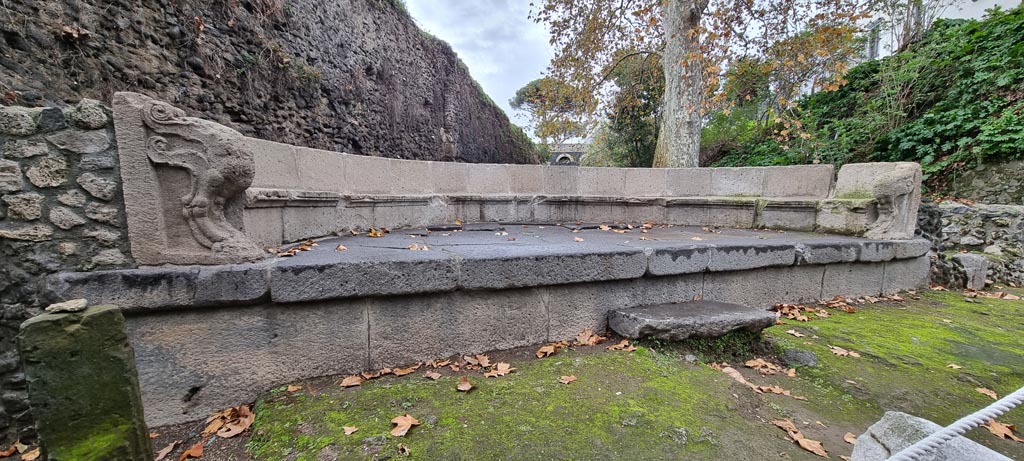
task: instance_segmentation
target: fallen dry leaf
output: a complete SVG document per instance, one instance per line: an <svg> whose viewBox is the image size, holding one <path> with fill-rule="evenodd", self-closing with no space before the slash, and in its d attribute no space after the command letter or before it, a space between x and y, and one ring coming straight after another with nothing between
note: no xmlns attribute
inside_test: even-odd
<svg viewBox="0 0 1024 461"><path fill-rule="evenodd" d="M539 358L550 356L556 352L556 347L550 344L541 347L536 353L535 355Z"/></svg>
<svg viewBox="0 0 1024 461"><path fill-rule="evenodd" d="M847 356L856 358L860 358L860 354L854 351L852 351L836 346L831 346L830 344L829 348L832 353L838 356L844 357Z"/></svg>
<svg viewBox="0 0 1024 461"><path fill-rule="evenodd" d="M991 420L983 426L993 434L1003 439L1013 440L1014 441L1024 443L1024 440L1014 434L1016 430L1015 425L1001 423L994 420Z"/></svg>
<svg viewBox="0 0 1024 461"><path fill-rule="evenodd" d="M346 251L348 248L343 245L338 245L336 249L336 251L343 252L341 251Z"/></svg>
<svg viewBox="0 0 1024 461"><path fill-rule="evenodd" d="M0 458L12 456L16 451L16 447L12 446L7 449L2 451L0 451Z"/></svg>
<svg viewBox="0 0 1024 461"><path fill-rule="evenodd" d="M350 435L358 431L359 429L358 427L352 426L344 426L343 429L345 435Z"/></svg>
<svg viewBox="0 0 1024 461"><path fill-rule="evenodd" d="M951 363L946 366L947 368L956 369L962 369L963 367L954 363Z"/></svg>
<svg viewBox="0 0 1024 461"><path fill-rule="evenodd" d="M368 234L369 237L378 238L383 237L385 233L381 230L379 230L375 228L371 228Z"/></svg>
<svg viewBox="0 0 1024 461"><path fill-rule="evenodd" d="M406 456L410 454L410 450L407 445L403 444L398 444L397 449L399 454L403 456Z"/></svg>
<svg viewBox="0 0 1024 461"><path fill-rule="evenodd" d="M566 376L561 376L558 381L559 383L564 384L568 384L573 382L577 380L577 377L574 375L570 375Z"/></svg>
<svg viewBox="0 0 1024 461"><path fill-rule="evenodd" d="M994 400L998 400L998 396L997 395L994 391L987 388L983 388L979 387L980 388L975 388L976 391L980 393L990 397Z"/></svg>
<svg viewBox="0 0 1024 461"><path fill-rule="evenodd" d="M772 423L786 431L790 438L796 442L803 449L816 455L827 458L829 457L821 442L809 439L806 438L795 426L790 420L773 420Z"/></svg>
<svg viewBox="0 0 1024 461"><path fill-rule="evenodd" d="M459 382L455 388L459 391L466 392L470 391L473 387L469 380L467 376L461 376Z"/></svg>
<svg viewBox="0 0 1024 461"><path fill-rule="evenodd" d="M856 443L857 437L857 436L852 433L847 432L843 437L843 440L852 445Z"/></svg>
<svg viewBox="0 0 1024 461"><path fill-rule="evenodd" d="M289 393L298 391L302 389L302 386L296 385L288 385L286 389Z"/></svg>
<svg viewBox="0 0 1024 461"><path fill-rule="evenodd" d="M229 419L223 428L217 432L217 436L224 438L230 438L240 434L246 430L253 424L255 417L247 405L236 407L232 419Z"/></svg>
<svg viewBox="0 0 1024 461"><path fill-rule="evenodd" d="M442 375L439 373L431 371L429 371L424 373L424 377L428 379L435 380L439 379Z"/></svg>
<svg viewBox="0 0 1024 461"><path fill-rule="evenodd" d="M780 387L775 385L770 386L759 386L755 389L762 393L769 393L787 396L791 397L797 400L807 401L807 397L792 395L791 392Z"/></svg>
<svg viewBox="0 0 1024 461"><path fill-rule="evenodd" d="M839 458L844 461L851 461L851 459L849 456L841 455L840 454Z"/></svg>
<svg viewBox="0 0 1024 461"><path fill-rule="evenodd" d="M784 332L799 338L801 337L805 337L806 335L803 334L798 332L793 329L791 329Z"/></svg>
<svg viewBox="0 0 1024 461"><path fill-rule="evenodd" d="M475 358L478 364L482 367L490 367L491 363L489 357L486 355L476 355Z"/></svg>
<svg viewBox="0 0 1024 461"><path fill-rule="evenodd" d="M579 237L574 237L574 241L577 242L583 242L584 240L583 238Z"/></svg>
<svg viewBox="0 0 1024 461"><path fill-rule="evenodd" d="M392 436L401 437L405 435L410 430L412 426L420 425L420 421L407 414L400 416L396 417L391 420L391 423L396 425L390 433Z"/></svg>
<svg viewBox="0 0 1024 461"><path fill-rule="evenodd" d="M179 457L178 461L183 461L190 458L201 458L203 454L206 439L198 442L191 446L184 452Z"/></svg>
<svg viewBox="0 0 1024 461"><path fill-rule="evenodd" d="M392 371L395 376L402 376L410 374L416 371L422 365L418 364L413 366L405 368L396 368Z"/></svg>
<svg viewBox="0 0 1024 461"><path fill-rule="evenodd" d="M365 380L362 376L356 375L351 375L343 379L339 385L346 388L358 386L362 384Z"/></svg>
<svg viewBox="0 0 1024 461"><path fill-rule="evenodd" d="M631 345L628 340L623 340L616 344L607 347L606 349L612 351L620 351L618 350L630 352L637 350L635 346Z"/></svg>
<svg viewBox="0 0 1024 461"><path fill-rule="evenodd" d="M511 367L510 364L503 362L498 362L495 366L491 371L485 373L484 376L489 378L494 377L504 376L516 370L516 369Z"/></svg>
<svg viewBox="0 0 1024 461"><path fill-rule="evenodd" d="M594 335L592 331L588 328L585 328L582 332L578 334L575 340L577 344L587 346L593 346L598 344L604 342L607 338L600 336Z"/></svg>
<svg viewBox="0 0 1024 461"><path fill-rule="evenodd" d="M40 456L41 452L40 448L36 448L21 454L21 461L33 461L37 460Z"/></svg>
<svg viewBox="0 0 1024 461"><path fill-rule="evenodd" d="M724 366L718 369L736 381L760 393L761 392L758 387L746 380L742 375L742 374L733 368L728 366Z"/></svg>
<svg viewBox="0 0 1024 461"><path fill-rule="evenodd" d="M795 377L797 376L797 372L795 368L790 368L786 371L786 375L789 377Z"/></svg>
<svg viewBox="0 0 1024 461"><path fill-rule="evenodd" d="M174 441L159 451L157 453L153 461L161 461L182 442L180 441ZM1 456L4 453L0 453Z"/></svg>
<svg viewBox="0 0 1024 461"><path fill-rule="evenodd" d="M784 371L781 367L775 364L768 362L761 358L754 358L756 359L749 360L744 363L746 367L755 369L763 375L772 375Z"/></svg>

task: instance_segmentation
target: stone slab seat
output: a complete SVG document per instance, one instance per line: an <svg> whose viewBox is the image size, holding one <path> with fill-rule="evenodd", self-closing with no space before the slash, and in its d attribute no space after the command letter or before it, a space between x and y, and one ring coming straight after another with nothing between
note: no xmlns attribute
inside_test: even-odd
<svg viewBox="0 0 1024 461"><path fill-rule="evenodd" d="M609 327L617 333L631 339L655 338L676 341L692 338L714 338L739 330L758 332L774 324L776 320L776 314L766 310L728 303L712 301L694 301L696 302L672 303L613 310L609 312Z"/></svg>

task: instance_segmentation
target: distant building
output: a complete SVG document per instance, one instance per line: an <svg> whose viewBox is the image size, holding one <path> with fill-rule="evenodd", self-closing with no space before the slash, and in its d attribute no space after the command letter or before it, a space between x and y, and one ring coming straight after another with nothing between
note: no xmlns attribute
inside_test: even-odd
<svg viewBox="0 0 1024 461"><path fill-rule="evenodd" d="M550 145L551 155L549 162L552 165L565 165L578 166L584 154L590 146L590 143L560 143Z"/></svg>

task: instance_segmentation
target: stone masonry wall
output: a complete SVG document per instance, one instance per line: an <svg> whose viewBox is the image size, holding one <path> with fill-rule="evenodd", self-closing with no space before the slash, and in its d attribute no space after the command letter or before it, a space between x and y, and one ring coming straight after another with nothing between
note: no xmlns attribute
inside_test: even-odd
<svg viewBox="0 0 1024 461"><path fill-rule="evenodd" d="M108 102L116 90L142 93L186 110L188 114L227 125L247 136L294 145L355 154L409 159L487 163L539 163L539 158L529 140L482 91L449 45L421 31L398 0L5 0L0 8L0 103L11 105L54 105L90 98Z"/></svg>
<svg viewBox="0 0 1024 461"><path fill-rule="evenodd" d="M957 203L942 203L924 202L921 207L919 215L919 229L924 236L933 241L938 258L933 263L933 283L959 288L964 285L963 274L949 258L953 254L965 251L985 256L989 260L988 279L994 282L1024 286L1024 206L1010 205L965 205Z"/></svg>
<svg viewBox="0 0 1024 461"><path fill-rule="evenodd" d="M14 339L22 322L39 313L46 301L40 298L39 284L46 274L70 270L114 269L133 266L124 232L125 220L112 119L108 108L93 100L84 100L74 106L63 108L0 107L0 439L18 437L28 441L33 436L26 398L26 385L15 349Z"/></svg>
<svg viewBox="0 0 1024 461"><path fill-rule="evenodd" d="M1024 205L1024 161L1012 160L998 163L981 164L975 168L955 177L950 181L948 193L954 196L965 198L982 203Z"/></svg>

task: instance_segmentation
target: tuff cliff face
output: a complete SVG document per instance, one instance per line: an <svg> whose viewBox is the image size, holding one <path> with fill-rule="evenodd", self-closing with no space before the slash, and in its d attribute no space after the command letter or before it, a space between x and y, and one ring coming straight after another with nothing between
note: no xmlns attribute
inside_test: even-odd
<svg viewBox="0 0 1024 461"><path fill-rule="evenodd" d="M76 102L84 97L108 101L114 91L127 90L143 93L187 109L190 114L217 121L250 136L291 144L360 154L412 159L501 163L538 163L538 158L527 138L480 89L449 45L421 31L397 0L7 0L0 11L0 93L4 104L39 105Z"/></svg>

